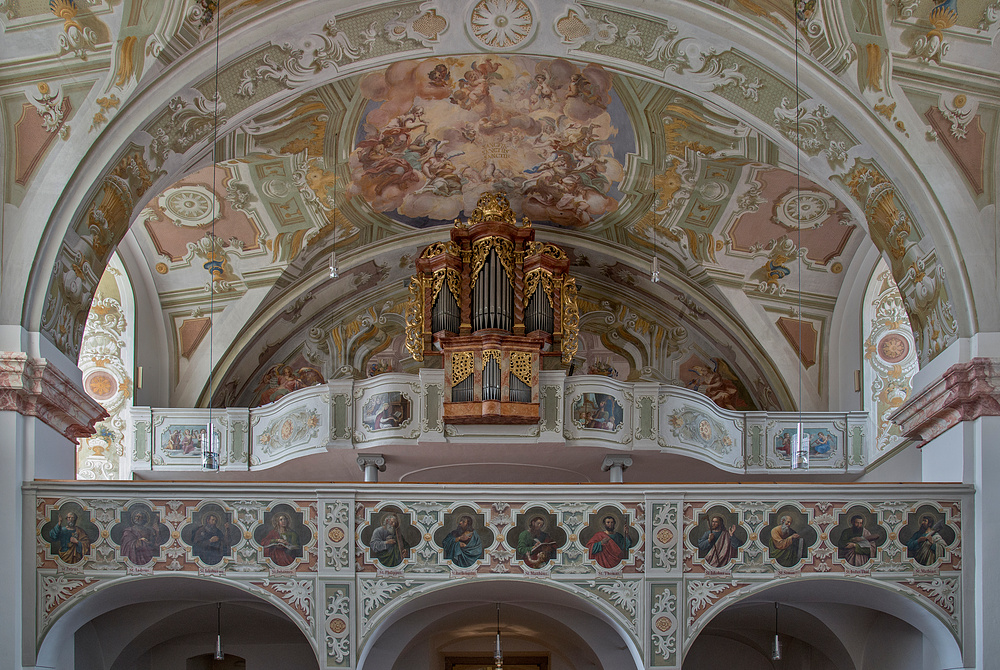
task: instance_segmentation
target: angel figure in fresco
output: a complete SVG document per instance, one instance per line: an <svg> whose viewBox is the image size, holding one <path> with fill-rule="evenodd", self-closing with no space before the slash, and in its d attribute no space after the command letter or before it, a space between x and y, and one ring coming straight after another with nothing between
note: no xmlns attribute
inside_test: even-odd
<svg viewBox="0 0 1000 670"><path fill-rule="evenodd" d="M740 390L734 382L735 376L721 358L715 358L715 369L711 369L704 365L696 365L689 370L697 376L686 385L707 396L721 408L732 410L739 410L740 400Z"/></svg>
<svg viewBox="0 0 1000 670"><path fill-rule="evenodd" d="M427 73L428 80L432 86L440 88L447 88L451 86L450 73L448 66L442 63L438 63L431 71Z"/></svg>
<svg viewBox="0 0 1000 670"><path fill-rule="evenodd" d="M255 391L259 396L261 405L275 401L291 392L314 385L324 383L324 377L316 370L309 367L304 367L294 370L289 364L276 364L265 373Z"/></svg>
<svg viewBox="0 0 1000 670"><path fill-rule="evenodd" d="M811 439L810 448L815 454L828 454L830 451L832 446L832 442L829 436L821 430Z"/></svg>
<svg viewBox="0 0 1000 670"><path fill-rule="evenodd" d="M368 138L357 143L358 158L362 171L360 178L370 184L372 193L380 197L387 189L394 188L404 192L411 185L420 181L419 175L410 163L393 149L398 138L390 135Z"/></svg>
<svg viewBox="0 0 1000 670"><path fill-rule="evenodd" d="M552 105L553 102L554 92L549 83L547 75L543 73L535 74L533 91L529 98L529 103L533 109L544 108Z"/></svg>
<svg viewBox="0 0 1000 670"><path fill-rule="evenodd" d="M458 82L457 88L453 92L450 101L466 110L471 110L481 103L491 112L492 100L490 94L490 87L494 79L503 78L498 72L500 65L487 58L483 63L473 62L470 68Z"/></svg>
<svg viewBox="0 0 1000 670"><path fill-rule="evenodd" d="M421 170L427 181L416 193L429 192L443 197L447 197L461 193L464 180L456 171L456 167L451 159L465 152L457 152L447 155L441 150L448 140L431 139L427 142L428 154L422 163Z"/></svg>
<svg viewBox="0 0 1000 670"><path fill-rule="evenodd" d="M775 448L778 452L786 456L791 456L793 432L789 431L784 431L781 435L781 443Z"/></svg>

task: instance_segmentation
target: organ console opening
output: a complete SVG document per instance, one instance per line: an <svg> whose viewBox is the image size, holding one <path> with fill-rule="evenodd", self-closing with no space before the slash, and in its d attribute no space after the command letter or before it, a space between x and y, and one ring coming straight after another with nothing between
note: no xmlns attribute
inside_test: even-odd
<svg viewBox="0 0 1000 670"><path fill-rule="evenodd" d="M503 423L524 424L537 422L539 415L538 375L543 358L557 358L566 365L576 353L579 321L575 279L568 276L569 258L558 246L535 241L535 231L526 217L519 225L504 194L482 194L471 217L465 222L456 219L449 241L430 244L416 261L417 272L410 282L410 300L407 307L407 348L418 362L428 356L442 356L446 383L444 410L446 424Z"/></svg>

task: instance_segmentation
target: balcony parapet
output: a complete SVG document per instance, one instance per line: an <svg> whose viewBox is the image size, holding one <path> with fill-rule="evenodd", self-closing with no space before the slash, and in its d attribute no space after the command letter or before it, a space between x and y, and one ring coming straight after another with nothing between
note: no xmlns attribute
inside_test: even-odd
<svg viewBox="0 0 1000 670"><path fill-rule="evenodd" d="M865 585L883 596L914 602L962 643L964 606L972 580L963 578L963 544L976 545L971 485L831 485L774 484L712 485L566 485L258 484L215 482L33 482L23 487L24 509L36 509L35 526L25 525L25 547L34 547L36 618L28 618L25 631L36 645L62 616L90 595L136 579L215 578L274 604L297 623L327 667L352 667L375 630L403 603L455 583L455 579L539 580L597 605L653 659L648 667L677 668L698 632L729 604L790 580L822 580ZM532 552L531 529L545 533L545 550ZM462 546L454 540L461 525L470 533ZM396 551L383 540L396 537Z"/></svg>
<svg viewBox="0 0 1000 670"><path fill-rule="evenodd" d="M810 471L828 474L859 474L871 461L870 421L866 412L737 412L721 409L702 394L680 387L656 383L626 383L596 375L566 377L562 371L542 371L539 384L540 420L532 425L455 425L444 422L444 370L421 370L419 375L387 374L364 380L336 380L290 393L275 402L258 408L212 409L222 431L220 462L221 470L264 470L296 458L335 449L363 449L442 443L462 445L497 439L509 444L594 448L622 451L656 451L694 458L733 474L790 475L790 450L798 421L811 436ZM200 445L195 441L208 419L209 409L158 409L133 407L128 435L133 471L201 469Z"/></svg>

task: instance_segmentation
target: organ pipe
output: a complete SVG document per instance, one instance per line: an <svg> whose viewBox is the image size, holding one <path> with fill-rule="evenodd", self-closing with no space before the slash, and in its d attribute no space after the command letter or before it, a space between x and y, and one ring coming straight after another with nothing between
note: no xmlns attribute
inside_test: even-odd
<svg viewBox="0 0 1000 670"><path fill-rule="evenodd" d="M446 285L440 290L432 312L432 332L437 333L437 332L446 331L454 334L458 334L460 327L460 308L455 298Z"/></svg>
<svg viewBox="0 0 1000 670"><path fill-rule="evenodd" d="M518 222L504 194L483 194L466 223L456 219L449 241L435 242L425 248L416 261L416 273L409 285L411 298L406 307L406 346L417 362L428 356L441 357L447 386L444 404L445 423L537 423L539 414L539 375L544 360L548 369L568 364L577 351L579 319L574 278L567 276L571 260L563 250L553 244L535 241L535 231L527 219Z"/></svg>
<svg viewBox="0 0 1000 670"><path fill-rule="evenodd" d="M497 358L493 358L484 362L483 373L483 400L501 400L501 367L500 362Z"/></svg>
<svg viewBox="0 0 1000 670"><path fill-rule="evenodd" d="M531 402L532 389L529 385L524 383L514 374L510 372L509 379L509 393L511 402L519 402L526 403Z"/></svg>
<svg viewBox="0 0 1000 670"><path fill-rule="evenodd" d="M474 377L470 375L465 379L452 387L451 398L453 402L472 402L474 399L473 395L474 387Z"/></svg>
<svg viewBox="0 0 1000 670"><path fill-rule="evenodd" d="M539 330L552 334L554 327L553 308L545 292L541 282L536 285L535 291L528 301L525 312L525 332L529 333Z"/></svg>

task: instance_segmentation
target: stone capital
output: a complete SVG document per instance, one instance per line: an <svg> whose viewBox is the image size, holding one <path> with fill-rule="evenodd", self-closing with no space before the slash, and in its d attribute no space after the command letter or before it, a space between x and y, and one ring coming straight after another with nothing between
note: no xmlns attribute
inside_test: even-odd
<svg viewBox="0 0 1000 670"><path fill-rule="evenodd" d="M625 470L633 464L633 460L631 456L623 455L609 455L604 458L601 467L601 471L608 471L612 468L617 467Z"/></svg>
<svg viewBox="0 0 1000 670"><path fill-rule="evenodd" d="M96 401L91 398L68 377L43 358L31 359L23 352L0 352L0 411L13 411L25 416L37 417L71 441L92 435L97 422L108 417L106 410Z"/></svg>
<svg viewBox="0 0 1000 670"><path fill-rule="evenodd" d="M902 434L922 446L961 422L974 420L984 416L1000 416L1000 359L988 358L974 358L968 362L953 365L941 377L904 403L891 419L901 426Z"/></svg>
<svg viewBox="0 0 1000 670"><path fill-rule="evenodd" d="M384 456L381 454L364 454L357 457L357 462L362 471L368 467L376 467L380 472L384 472L386 469L386 462Z"/></svg>

